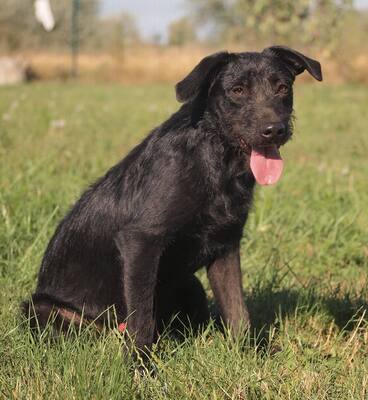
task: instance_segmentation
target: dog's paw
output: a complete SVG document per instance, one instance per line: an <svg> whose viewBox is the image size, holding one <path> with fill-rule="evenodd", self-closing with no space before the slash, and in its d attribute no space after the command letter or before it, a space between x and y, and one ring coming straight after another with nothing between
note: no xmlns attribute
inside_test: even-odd
<svg viewBox="0 0 368 400"><path fill-rule="evenodd" d="M158 372L156 367L151 365L149 367L147 366L141 366L135 367L133 380L135 384L139 384L143 381L147 379L153 379L157 377Z"/></svg>

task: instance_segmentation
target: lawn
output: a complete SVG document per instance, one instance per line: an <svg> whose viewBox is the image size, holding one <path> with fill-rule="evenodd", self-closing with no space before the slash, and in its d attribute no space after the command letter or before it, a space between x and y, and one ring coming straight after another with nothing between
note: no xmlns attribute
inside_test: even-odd
<svg viewBox="0 0 368 400"><path fill-rule="evenodd" d="M96 86L49 84L0 88L0 398L11 399L368 399L368 393L368 200L368 138L366 123L368 88L359 86L328 86L321 84L299 85L296 91L295 138L282 151L285 162L284 176L276 186L257 189L255 204L244 233L241 251L246 300L252 316L252 328L248 336L235 343L210 325L200 337L189 334L182 343L164 336L151 358L158 371L155 376L136 379L131 372L131 361L124 359L120 349L122 339L115 330L96 338L89 330L77 336L50 341L47 335L35 342L19 316L19 302L33 291L43 251L57 223L86 186L121 158L155 126L177 109L173 88L169 86ZM205 273L199 274L211 298Z"/></svg>

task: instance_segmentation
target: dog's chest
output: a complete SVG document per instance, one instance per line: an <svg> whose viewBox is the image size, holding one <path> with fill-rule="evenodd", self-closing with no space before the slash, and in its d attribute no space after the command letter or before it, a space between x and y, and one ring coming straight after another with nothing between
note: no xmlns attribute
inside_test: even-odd
<svg viewBox="0 0 368 400"><path fill-rule="evenodd" d="M228 182L208 197L200 212L179 231L173 236L162 258L162 263L168 270L172 270L172 264L187 272L193 272L203 266L209 265L217 258L222 256L240 240L249 210L251 203L254 183L254 179L246 175L239 176Z"/></svg>
<svg viewBox="0 0 368 400"><path fill-rule="evenodd" d="M246 221L251 204L253 195L253 178L244 174L228 181L224 187L209 198L207 206L198 217L195 225L196 231L193 236L196 238L196 245L198 262L203 265L208 264L223 254L241 238L244 225Z"/></svg>
<svg viewBox="0 0 368 400"><path fill-rule="evenodd" d="M246 166L243 158L237 157L230 153L228 163L223 158L217 165L217 173L213 174L209 178L209 187L207 201L202 213L203 220L208 224L216 227L221 230L223 226L227 226L234 223L237 224L245 218L251 205L255 181L252 172Z"/></svg>

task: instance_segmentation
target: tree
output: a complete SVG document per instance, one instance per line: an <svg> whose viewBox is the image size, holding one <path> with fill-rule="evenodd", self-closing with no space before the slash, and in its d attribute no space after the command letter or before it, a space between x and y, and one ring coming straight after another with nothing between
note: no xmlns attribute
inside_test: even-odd
<svg viewBox="0 0 368 400"><path fill-rule="evenodd" d="M45 47L49 48L56 47L69 47L71 38L70 32L71 28L72 0L50 0L51 6L56 22L56 28L51 33L46 33L43 28L36 20L34 13L34 0L1 0L0 5L0 46L7 51ZM98 8L99 0L80 0L79 26L81 47L88 47L90 41L96 33L96 25L98 21Z"/></svg>
<svg viewBox="0 0 368 400"><path fill-rule="evenodd" d="M18 49L22 44L25 39L27 39L27 35L33 28L36 23L30 16L31 14L33 18L33 4L31 0L26 1L18 0L2 0L0 3L0 44L1 48L9 51Z"/></svg>
<svg viewBox="0 0 368 400"><path fill-rule="evenodd" d="M198 25L205 23L212 27L211 35L215 40L262 45L268 43L309 44L317 41L323 46L333 45L337 33L342 25L343 18L352 8L352 0L222 0L188 0L189 5L196 16L195 20Z"/></svg>
<svg viewBox="0 0 368 400"><path fill-rule="evenodd" d="M141 41L139 30L135 18L131 15L127 13L121 13L121 15L103 18L99 21L98 30L99 31L95 39L95 47L101 48L109 48L116 52L120 52L126 47L137 44Z"/></svg>
<svg viewBox="0 0 368 400"><path fill-rule="evenodd" d="M168 41L169 45L178 46L182 46L186 44L192 43L196 41L196 33L192 21L188 17L184 17L180 19L171 23L168 28Z"/></svg>

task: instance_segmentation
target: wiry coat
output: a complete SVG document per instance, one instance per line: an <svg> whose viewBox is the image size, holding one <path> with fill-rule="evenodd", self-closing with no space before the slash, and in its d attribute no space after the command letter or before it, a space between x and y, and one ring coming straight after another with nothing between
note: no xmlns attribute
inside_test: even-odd
<svg viewBox="0 0 368 400"><path fill-rule="evenodd" d="M243 301L239 254L239 244L252 200L255 181L249 166L249 154L246 147L261 146L264 139L258 134L269 122L278 119L288 127L277 145L283 145L291 136L292 86L295 75L306 69L317 78L321 78L318 63L290 49L275 47L260 53L243 53L239 54L219 53L205 58L177 87L177 97L186 103L163 124L151 132L146 139L85 192L59 225L47 248L42 263L32 307L26 305L25 310L44 325L52 312L56 313L56 321L60 327L65 320L81 321L81 317L103 323L108 309L114 306L118 323L127 319L127 326L139 347L150 346L155 338L156 330L177 312L183 321L188 318L194 327L206 322L208 315L205 292L194 274L200 267L207 267L210 282L223 320L236 332L248 325L248 315ZM280 82L291 89L283 96L273 95ZM231 89L239 84L248 95L241 97Z"/></svg>

